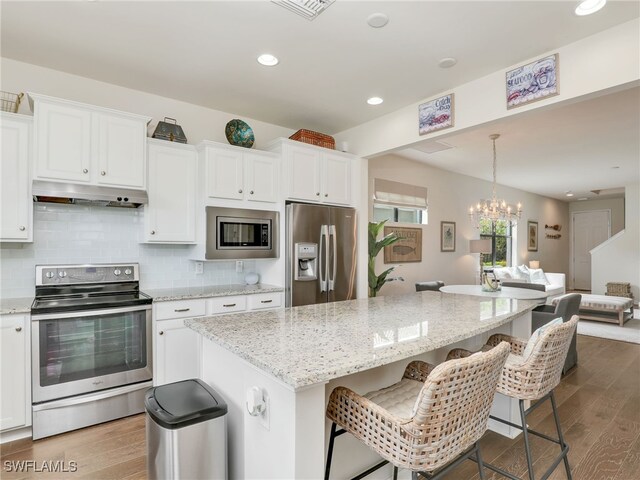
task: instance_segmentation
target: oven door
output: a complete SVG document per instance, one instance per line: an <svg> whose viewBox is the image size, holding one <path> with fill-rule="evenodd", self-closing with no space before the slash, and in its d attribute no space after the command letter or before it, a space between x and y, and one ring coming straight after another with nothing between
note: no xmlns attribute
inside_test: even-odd
<svg viewBox="0 0 640 480"><path fill-rule="evenodd" d="M76 312L32 315L32 385L33 403L37 403L144 381L152 379L151 314L151 305Z"/></svg>

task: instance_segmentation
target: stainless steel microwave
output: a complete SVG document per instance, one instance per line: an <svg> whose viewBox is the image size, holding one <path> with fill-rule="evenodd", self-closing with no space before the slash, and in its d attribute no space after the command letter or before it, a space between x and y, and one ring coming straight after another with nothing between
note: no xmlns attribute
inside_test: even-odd
<svg viewBox="0 0 640 480"><path fill-rule="evenodd" d="M215 259L278 258L278 248L279 211L268 211L214 207L206 207L206 246L205 259Z"/></svg>

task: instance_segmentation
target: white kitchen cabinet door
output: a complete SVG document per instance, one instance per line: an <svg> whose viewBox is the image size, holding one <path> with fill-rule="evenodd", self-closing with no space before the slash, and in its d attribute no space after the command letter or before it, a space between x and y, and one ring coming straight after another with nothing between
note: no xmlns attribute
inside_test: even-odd
<svg viewBox="0 0 640 480"><path fill-rule="evenodd" d="M156 353L156 360L154 368L154 385L161 385L192 378L199 378L200 372L200 346L201 338L199 334L184 325L184 319L158 321L156 325L155 345Z"/></svg>
<svg viewBox="0 0 640 480"><path fill-rule="evenodd" d="M92 114L90 110L53 103L43 102L37 102L34 114L35 123L34 130L36 151L35 178L45 180L66 180L89 183L92 177L91 166L92 151L91 146Z"/></svg>
<svg viewBox="0 0 640 480"><path fill-rule="evenodd" d="M266 202L276 202L278 199L278 179L279 175L278 162L276 157L269 155L261 155L253 153L244 153L245 165L244 175L245 197L248 200Z"/></svg>
<svg viewBox="0 0 640 480"><path fill-rule="evenodd" d="M243 156L241 151L236 151L225 149L208 148L207 153L207 194L209 197L233 199L243 199L244 192L243 171Z"/></svg>
<svg viewBox="0 0 640 480"><path fill-rule="evenodd" d="M325 202L348 205L351 201L350 188L351 190L351 159L329 153L322 153L322 200Z"/></svg>
<svg viewBox="0 0 640 480"><path fill-rule="evenodd" d="M13 242L26 242L32 240L32 215L33 203L30 193L30 186L31 180L29 175L30 167L30 131L31 119L16 115L5 113L0 117L1 125L1 150L0 175L0 241Z"/></svg>
<svg viewBox="0 0 640 480"><path fill-rule="evenodd" d="M290 145L286 148L288 175L288 197L294 199L298 199L318 202L321 201L320 162L321 164L320 154L317 150L304 147Z"/></svg>
<svg viewBox="0 0 640 480"><path fill-rule="evenodd" d="M193 147L178 145L162 145L150 140L148 147L149 151L148 166L149 179L148 186L149 203L145 208L145 238L146 242L169 243L194 243L196 239L195 223L196 219L196 198L197 152Z"/></svg>
<svg viewBox="0 0 640 480"><path fill-rule="evenodd" d="M4 430L31 425L31 419L27 412L30 408L30 397L29 393L31 389L29 335L28 315L21 314L0 315L0 430Z"/></svg>
<svg viewBox="0 0 640 480"><path fill-rule="evenodd" d="M94 113L94 124L97 132L94 138L96 138L97 174L94 178L98 184L114 186L122 186L145 189L146 133L146 121L113 114Z"/></svg>

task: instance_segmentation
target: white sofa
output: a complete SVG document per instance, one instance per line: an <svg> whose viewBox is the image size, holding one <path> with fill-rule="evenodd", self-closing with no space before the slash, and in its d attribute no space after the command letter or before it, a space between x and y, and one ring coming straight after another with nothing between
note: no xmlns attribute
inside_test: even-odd
<svg viewBox="0 0 640 480"><path fill-rule="evenodd" d="M563 273L551 273L545 272L541 269L530 269L524 265L516 267L497 267L492 270L497 278L502 282L534 283L544 285L547 296L547 303L550 304L553 299L566 293L566 275Z"/></svg>

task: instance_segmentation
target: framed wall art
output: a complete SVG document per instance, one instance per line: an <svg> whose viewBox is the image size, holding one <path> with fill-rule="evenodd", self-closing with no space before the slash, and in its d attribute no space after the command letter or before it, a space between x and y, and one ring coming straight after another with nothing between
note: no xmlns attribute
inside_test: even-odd
<svg viewBox="0 0 640 480"><path fill-rule="evenodd" d="M456 223L448 221L441 221L441 252L455 252L456 244Z"/></svg>
<svg viewBox="0 0 640 480"><path fill-rule="evenodd" d="M424 103L419 106L419 134L422 135L430 133L434 131L451 127L454 125L454 93L449 94Z"/></svg>
<svg viewBox="0 0 640 480"><path fill-rule="evenodd" d="M398 236L399 240L395 243L384 248L384 263L397 263L422 262L422 228L413 228L386 226L384 228L384 236L393 232Z"/></svg>
<svg viewBox="0 0 640 480"><path fill-rule="evenodd" d="M540 59L506 72L506 85L507 107L509 109L513 108L535 101L553 96L559 94L558 83L558 54L554 54Z"/></svg>
<svg viewBox="0 0 640 480"><path fill-rule="evenodd" d="M538 222L534 221L528 221L527 226L527 251L538 251Z"/></svg>

